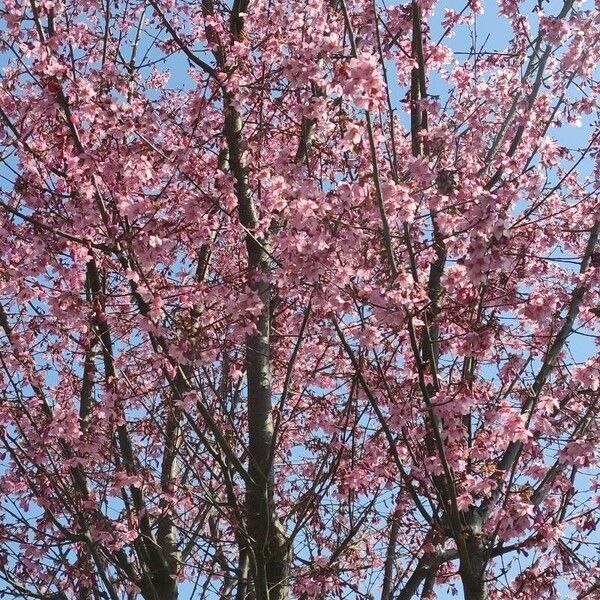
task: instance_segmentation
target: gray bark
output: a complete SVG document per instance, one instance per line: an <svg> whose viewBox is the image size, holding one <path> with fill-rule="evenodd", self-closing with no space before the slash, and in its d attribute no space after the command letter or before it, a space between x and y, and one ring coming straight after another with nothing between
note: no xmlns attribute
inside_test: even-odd
<svg viewBox="0 0 600 600"><path fill-rule="evenodd" d="M274 499L274 472L271 457L273 438L272 400L270 362L271 328L270 303L271 299L270 262L267 240L255 235L258 215L248 182L248 172L242 135L242 122L229 97L225 97L226 117L225 130L229 151L229 160L231 171L235 178L240 222L247 231L246 240L250 286L259 296L262 306L256 322L256 332L246 338L246 358L248 394L249 472L252 482L247 488L247 528L250 538L250 564L256 600L286 600L288 596L287 572L289 563L288 542L282 526L276 518Z"/></svg>

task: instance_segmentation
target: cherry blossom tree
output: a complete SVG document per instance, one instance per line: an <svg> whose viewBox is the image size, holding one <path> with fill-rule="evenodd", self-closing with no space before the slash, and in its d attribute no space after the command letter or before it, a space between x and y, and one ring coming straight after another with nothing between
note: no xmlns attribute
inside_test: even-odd
<svg viewBox="0 0 600 600"><path fill-rule="evenodd" d="M434 0L388 3L377 0L5 0L0 6L0 369L0 598L110 600L376 598L382 600L459 596L467 599L600 598L598 426L600 359L595 353L600 327L600 129L596 64L600 59L600 3L569 0L529 2L511 0L446 7ZM496 23L486 40L477 34L485 10Z"/></svg>

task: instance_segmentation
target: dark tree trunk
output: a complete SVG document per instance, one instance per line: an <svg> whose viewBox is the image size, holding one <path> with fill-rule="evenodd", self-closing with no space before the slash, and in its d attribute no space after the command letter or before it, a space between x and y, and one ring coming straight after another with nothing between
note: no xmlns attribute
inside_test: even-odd
<svg viewBox="0 0 600 600"><path fill-rule="evenodd" d="M256 332L246 338L246 360L248 388L249 475L253 483L248 485L246 498L247 528L250 537L249 560L256 600L288 600L288 542L282 525L277 520L274 501L273 436L272 401L270 362L271 340L271 309L270 259L267 239L254 235L259 219L258 214L249 185L241 118L233 106L232 99L226 96L226 116L225 131L229 152L229 164L236 181L236 190L240 223L247 229L246 242L250 288L256 292L262 303L261 311L256 322Z"/></svg>
<svg viewBox="0 0 600 600"><path fill-rule="evenodd" d="M467 555L461 558L460 562L459 573L463 587L464 597L465 600L486 600L487 596L487 587L485 578L487 563L486 553L479 537L474 536L467 540Z"/></svg>

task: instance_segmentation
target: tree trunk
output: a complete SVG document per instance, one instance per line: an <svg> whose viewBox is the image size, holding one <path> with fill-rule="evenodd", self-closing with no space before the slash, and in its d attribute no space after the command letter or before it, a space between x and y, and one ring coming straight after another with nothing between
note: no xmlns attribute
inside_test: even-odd
<svg viewBox="0 0 600 600"><path fill-rule="evenodd" d="M270 304L271 286L268 280L269 274L268 255L265 241L248 236L247 241L249 268L252 277L251 286L258 294L262 302L262 308L257 324L257 333L247 336L246 355L248 379L248 412L250 464L249 473L255 485L249 487L247 496L248 528L252 541L254 560L254 580L257 600L286 600L288 596L287 589L287 540L282 526L275 517L274 494L274 473L271 457L271 447L273 440L273 423L271 411L270 348Z"/></svg>
<svg viewBox="0 0 600 600"><path fill-rule="evenodd" d="M487 587L485 577L487 562L484 548L479 537L472 537L466 541L467 551L467 555L461 558L460 562L459 573L463 587L464 595L464 600L486 600L487 596Z"/></svg>
<svg viewBox="0 0 600 600"><path fill-rule="evenodd" d="M396 547L400 524L400 520L393 512L388 520L388 525L390 525L390 531L384 566L384 572L381 596L381 600L391 600L391 595L393 584L393 578L396 555Z"/></svg>
<svg viewBox="0 0 600 600"><path fill-rule="evenodd" d="M176 582L174 578L170 576L163 576L161 574L146 582L140 582L141 595L143 596L144 600L178 600L178 591Z"/></svg>
<svg viewBox="0 0 600 600"><path fill-rule="evenodd" d="M273 429L271 389L270 356L271 335L270 312L271 291L268 240L255 234L259 217L249 185L241 118L234 106L232 98L225 95L226 112L225 131L229 152L230 169L234 176L240 221L247 231L246 242L250 288L260 297L261 311L256 322L256 332L246 337L246 360L248 388L249 474L253 483L248 485L246 498L247 520L247 529L250 539L249 556L256 600L288 600L287 572L289 563L288 542L283 527L276 518L274 499L274 473L272 457Z"/></svg>

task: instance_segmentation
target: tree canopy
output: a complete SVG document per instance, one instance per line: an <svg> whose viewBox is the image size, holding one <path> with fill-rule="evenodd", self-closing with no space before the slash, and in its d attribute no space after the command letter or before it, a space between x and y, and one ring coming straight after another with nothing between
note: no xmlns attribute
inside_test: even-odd
<svg viewBox="0 0 600 600"><path fill-rule="evenodd" d="M266 600L446 598L455 593L468 600L600 599L598 426L600 363L596 350L600 326L598 61L600 57L600 3L499 0L448 7L434 0L389 3L373 0L3 0L0 17L0 598L83 600ZM485 7L489 36L478 33Z"/></svg>

